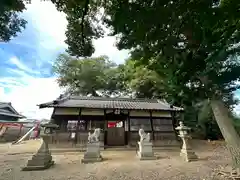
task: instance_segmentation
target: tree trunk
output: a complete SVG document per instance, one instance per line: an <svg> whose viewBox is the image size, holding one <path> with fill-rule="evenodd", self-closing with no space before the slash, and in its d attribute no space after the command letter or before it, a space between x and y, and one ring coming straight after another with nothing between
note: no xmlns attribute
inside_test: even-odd
<svg viewBox="0 0 240 180"><path fill-rule="evenodd" d="M240 138L233 125L232 120L229 116L228 108L226 107L225 106L222 100L218 99L214 99L212 100L211 101L211 105L215 118L223 136L226 142L227 146L227 147L229 150L232 158L233 168L240 168Z"/></svg>

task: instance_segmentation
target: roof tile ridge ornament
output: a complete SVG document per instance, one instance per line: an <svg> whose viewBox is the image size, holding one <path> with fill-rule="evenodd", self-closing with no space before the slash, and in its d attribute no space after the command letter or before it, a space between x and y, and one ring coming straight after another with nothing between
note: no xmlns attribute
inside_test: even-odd
<svg viewBox="0 0 240 180"><path fill-rule="evenodd" d="M65 101L71 98L72 97L68 95L66 96L65 96L62 94L60 94L60 95L57 99L53 101L53 104L56 105Z"/></svg>
<svg viewBox="0 0 240 180"><path fill-rule="evenodd" d="M164 99L157 99L157 102L160 103L168 108L170 107L170 109L172 105L171 105Z"/></svg>
<svg viewBox="0 0 240 180"><path fill-rule="evenodd" d="M170 107L170 108L174 110L183 111L184 109L185 108L175 106L171 104L169 104L165 99L159 100L161 99L157 99L158 103L160 103L168 108Z"/></svg>

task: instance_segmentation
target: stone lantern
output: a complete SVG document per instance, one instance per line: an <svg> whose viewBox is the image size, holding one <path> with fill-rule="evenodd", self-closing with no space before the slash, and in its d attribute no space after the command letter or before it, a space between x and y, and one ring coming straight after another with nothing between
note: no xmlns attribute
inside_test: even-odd
<svg viewBox="0 0 240 180"><path fill-rule="evenodd" d="M42 133L41 136L41 145L37 152L33 155L31 159L29 160L28 161L26 166L21 169L24 171L29 171L40 170L44 170L49 168L54 165L54 161L52 160L52 156L48 146L49 140L49 139L51 135L50 133L48 134Z"/></svg>
<svg viewBox="0 0 240 180"><path fill-rule="evenodd" d="M181 158L182 156L184 160L188 162L193 161L198 159L197 155L195 153L191 148L189 143L189 139L191 139L191 137L188 133L188 132L191 128L188 127L184 125L182 121L180 121L179 126L176 128L175 129L179 131L179 135L178 136L182 139L183 143L182 148L180 154Z"/></svg>
<svg viewBox="0 0 240 180"><path fill-rule="evenodd" d="M42 125L41 125L44 129L44 130L43 134L52 135L54 131L58 129L60 127L56 124L49 123Z"/></svg>

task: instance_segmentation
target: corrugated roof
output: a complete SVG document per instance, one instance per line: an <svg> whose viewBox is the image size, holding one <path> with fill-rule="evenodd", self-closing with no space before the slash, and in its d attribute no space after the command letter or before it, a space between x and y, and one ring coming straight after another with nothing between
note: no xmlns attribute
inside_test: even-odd
<svg viewBox="0 0 240 180"><path fill-rule="evenodd" d="M88 108L109 109L124 109L145 110L163 110L176 111L180 111L184 109L178 107L172 106L170 104L160 101L156 99L140 99L120 98L112 98L92 97L71 96L68 97L63 99L56 100L51 102L45 103L39 105L40 108L51 107L71 107Z"/></svg>

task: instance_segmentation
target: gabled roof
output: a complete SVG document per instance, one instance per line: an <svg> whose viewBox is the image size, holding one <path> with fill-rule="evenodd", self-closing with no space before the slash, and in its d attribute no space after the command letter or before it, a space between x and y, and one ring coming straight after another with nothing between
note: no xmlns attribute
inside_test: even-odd
<svg viewBox="0 0 240 180"><path fill-rule="evenodd" d="M41 108L52 107L67 107L86 108L107 109L117 109L138 110L155 110L174 111L181 111L184 109L182 108L176 107L162 101L155 99L140 99L120 98L113 98L93 97L72 96L71 96L45 103L37 105Z"/></svg>
<svg viewBox="0 0 240 180"><path fill-rule="evenodd" d="M0 115L2 115L14 117L20 118L24 118L26 117L22 115L17 112L12 106L10 102L0 102Z"/></svg>

